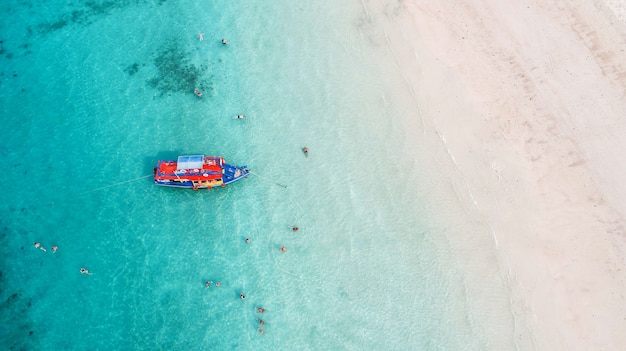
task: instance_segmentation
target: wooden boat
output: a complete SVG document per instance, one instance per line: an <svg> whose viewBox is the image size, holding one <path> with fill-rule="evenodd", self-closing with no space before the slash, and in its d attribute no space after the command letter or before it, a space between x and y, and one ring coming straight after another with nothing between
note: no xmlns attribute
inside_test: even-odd
<svg viewBox="0 0 626 351"><path fill-rule="evenodd" d="M159 160L154 170L154 183L161 186L195 189L210 189L214 187L223 187L234 182L247 177L251 171L245 166L235 166L226 163L223 157L216 156L194 155L181 155L175 160Z"/></svg>

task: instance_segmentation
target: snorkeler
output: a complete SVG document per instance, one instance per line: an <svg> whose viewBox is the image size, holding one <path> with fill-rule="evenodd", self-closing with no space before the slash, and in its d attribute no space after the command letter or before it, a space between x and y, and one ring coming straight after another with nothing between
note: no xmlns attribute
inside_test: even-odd
<svg viewBox="0 0 626 351"><path fill-rule="evenodd" d="M34 245L34 247L40 249L42 251L46 252L47 250L42 246L41 245L39 242L35 242Z"/></svg>

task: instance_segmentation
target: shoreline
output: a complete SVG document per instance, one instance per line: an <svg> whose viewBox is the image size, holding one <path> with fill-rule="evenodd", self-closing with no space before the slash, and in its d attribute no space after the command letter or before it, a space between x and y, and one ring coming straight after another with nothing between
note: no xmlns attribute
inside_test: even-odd
<svg viewBox="0 0 626 351"><path fill-rule="evenodd" d="M413 127L413 138L428 138L432 146L447 154L447 176L469 216L481 221L491 234L503 279L511 290L510 306L514 321L513 342L518 349L557 350L617 349L626 344L626 302L624 294L626 253L626 188L620 180L626 172L626 142L619 139L626 132L626 124L621 118L626 112L626 71L622 65L626 60L626 28L602 2L554 5L535 1L504 4L493 0L474 0L463 4L407 1L403 5L410 15L410 20L387 14L393 28L387 28L386 39L405 82L416 109L405 122ZM488 329L503 328L490 321L486 321Z"/></svg>

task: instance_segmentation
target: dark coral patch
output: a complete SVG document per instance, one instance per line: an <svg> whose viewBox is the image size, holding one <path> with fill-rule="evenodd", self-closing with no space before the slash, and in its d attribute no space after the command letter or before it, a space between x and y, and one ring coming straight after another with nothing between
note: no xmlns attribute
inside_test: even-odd
<svg viewBox="0 0 626 351"><path fill-rule="evenodd" d="M151 78L147 82L150 86L158 90L163 94L174 92L192 92L194 88L198 87L201 79L202 69L190 63L187 58L187 52L176 42L172 41L162 47L154 59L154 63L158 71L158 76Z"/></svg>
<svg viewBox="0 0 626 351"><path fill-rule="evenodd" d="M138 72L140 67L138 63L135 63L129 66L124 69L124 72L132 76L133 75Z"/></svg>

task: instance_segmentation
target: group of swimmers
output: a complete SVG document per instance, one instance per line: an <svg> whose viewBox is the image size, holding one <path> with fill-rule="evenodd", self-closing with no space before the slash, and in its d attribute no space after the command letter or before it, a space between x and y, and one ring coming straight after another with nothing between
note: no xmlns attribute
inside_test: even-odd
<svg viewBox="0 0 626 351"><path fill-rule="evenodd" d="M299 227L295 226L291 226L289 227L293 232L297 232L299 229ZM286 250L285 246L281 246L280 249L281 252L286 253L287 250ZM246 243L250 243L251 241L252 240L248 237L244 239ZM241 299L245 299L245 296L244 298Z"/></svg>
<svg viewBox="0 0 626 351"><path fill-rule="evenodd" d="M258 331L260 334L264 334L264 331L262 327L264 324L265 323L263 319L257 318L257 319L259 322L259 327ZM257 313L264 313L266 310L262 307L257 307L256 309ZM240 296L240 299L245 300L246 298L246 296L244 292L241 292L239 296Z"/></svg>
<svg viewBox="0 0 626 351"><path fill-rule="evenodd" d="M210 286L213 282L209 280L210 281L206 281L205 283L205 287L208 287L206 288L210 287ZM221 284L219 281L215 283L216 288L217 287L220 287L221 285Z"/></svg>
<svg viewBox="0 0 626 351"><path fill-rule="evenodd" d="M261 334L265 333L262 327L265 323L263 319L258 319L259 323L259 327L258 332ZM289 227L293 232L297 232L300 228L296 226L291 226ZM239 296L241 300L245 300L246 296L244 292L241 292ZM266 312L264 311L266 310L261 307L257 307L257 313L261 313ZM280 249L283 253L286 253L286 248L282 245ZM246 243L250 243L252 241L251 240L248 236L245 240ZM210 284L210 282L207 282L207 288Z"/></svg>
<svg viewBox="0 0 626 351"><path fill-rule="evenodd" d="M34 242L34 247L44 252L48 252L46 248L42 246L40 242ZM89 272L89 270L83 267L80 268L80 273L86 275L90 275L93 274ZM58 246L54 245L51 247L51 251L54 253L56 253L58 249Z"/></svg>
<svg viewBox="0 0 626 351"><path fill-rule="evenodd" d="M203 39L204 33L198 33L198 35L197 35L199 39L199 41L203 41ZM222 38L221 41L222 44L225 45L227 44L227 40L224 38Z"/></svg>
<svg viewBox="0 0 626 351"><path fill-rule="evenodd" d="M41 245L41 243L37 242L35 242L34 245L34 247L40 249L42 251L47 252L46 248ZM58 249L58 247L56 245L51 247L51 251L55 254Z"/></svg>
<svg viewBox="0 0 626 351"><path fill-rule="evenodd" d="M194 93L198 98L202 98L202 94L203 95L197 88L195 90L194 88ZM200 41L204 41L203 40L204 33L198 33L198 35L197 35ZM227 40L224 38L222 38L221 41L222 44L225 45L227 44ZM243 118L243 116L244 115L239 115L242 116L241 118Z"/></svg>

